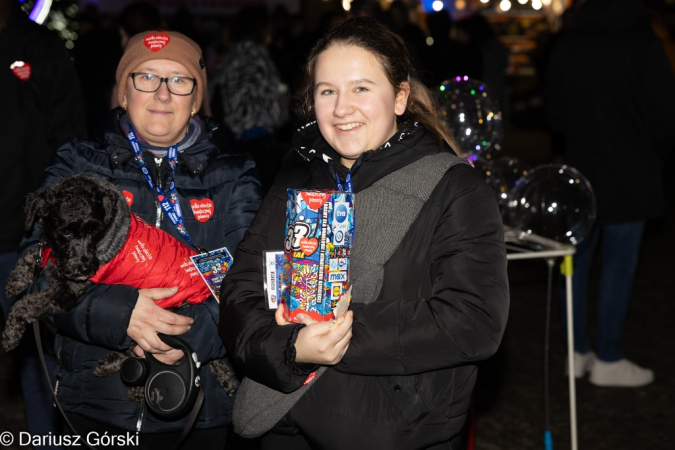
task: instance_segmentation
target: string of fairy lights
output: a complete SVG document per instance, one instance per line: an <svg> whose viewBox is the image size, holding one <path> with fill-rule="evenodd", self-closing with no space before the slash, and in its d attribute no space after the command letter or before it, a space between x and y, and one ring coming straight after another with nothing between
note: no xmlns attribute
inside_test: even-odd
<svg viewBox="0 0 675 450"><path fill-rule="evenodd" d="M22 10L29 14L29 18L39 24L45 24L50 30L54 30L64 41L65 48L73 49L78 38L79 24L76 19L79 8L75 0L20 0ZM505 13L519 11L547 12L558 16L562 14L566 5L566 0L421 0L420 5L424 11L429 12L447 11L452 12L467 12L480 9L490 9L497 13ZM342 0L343 9L347 11L351 9L352 0ZM385 9L393 0L380 0Z"/></svg>
<svg viewBox="0 0 675 450"><path fill-rule="evenodd" d="M562 14L565 8L566 0L423 0L419 2L422 10L426 12L438 12L443 10L450 11L461 12L482 9L491 9L498 13L506 13L510 11L520 11L529 10L534 12L549 9L555 14ZM349 11L353 0L342 0L342 6L344 10ZM380 2L385 9L394 0L380 0Z"/></svg>

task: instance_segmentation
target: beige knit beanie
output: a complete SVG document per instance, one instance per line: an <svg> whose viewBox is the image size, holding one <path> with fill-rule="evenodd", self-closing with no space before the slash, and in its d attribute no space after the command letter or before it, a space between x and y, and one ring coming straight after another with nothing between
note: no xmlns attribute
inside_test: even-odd
<svg viewBox="0 0 675 450"><path fill-rule="evenodd" d="M193 78L197 79L195 103L195 111L199 110L207 84L206 72L201 50L197 43L181 33L170 31L151 31L139 33L130 39L125 49L116 71L116 78L118 89L118 103L123 106L127 85L127 79L132 71L141 64L149 60L164 59L180 63L187 68Z"/></svg>

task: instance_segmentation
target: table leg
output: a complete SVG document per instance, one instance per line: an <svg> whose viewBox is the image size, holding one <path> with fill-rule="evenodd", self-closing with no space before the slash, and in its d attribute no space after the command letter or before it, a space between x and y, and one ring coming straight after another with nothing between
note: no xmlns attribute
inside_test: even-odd
<svg viewBox="0 0 675 450"><path fill-rule="evenodd" d="M566 282L566 304L568 347L569 388L570 408L570 416L571 450L578 450L577 431L576 402L575 368L574 361L574 344L573 319L572 274L573 276L572 259L572 255L566 255L564 259L562 271L565 276Z"/></svg>

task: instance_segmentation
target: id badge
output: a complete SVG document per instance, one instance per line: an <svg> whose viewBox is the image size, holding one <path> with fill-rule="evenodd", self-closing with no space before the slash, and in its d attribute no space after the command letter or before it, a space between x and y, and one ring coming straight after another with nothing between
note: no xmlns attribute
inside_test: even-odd
<svg viewBox="0 0 675 450"><path fill-rule="evenodd" d="M281 296L281 290L282 286L281 279L283 272L282 270L285 257L283 251L263 251L264 277L264 290L267 303L268 309L277 309Z"/></svg>
<svg viewBox="0 0 675 450"><path fill-rule="evenodd" d="M233 259L226 247L192 256L190 258L200 274L200 275L213 295L219 302L220 288L222 281L233 263Z"/></svg>

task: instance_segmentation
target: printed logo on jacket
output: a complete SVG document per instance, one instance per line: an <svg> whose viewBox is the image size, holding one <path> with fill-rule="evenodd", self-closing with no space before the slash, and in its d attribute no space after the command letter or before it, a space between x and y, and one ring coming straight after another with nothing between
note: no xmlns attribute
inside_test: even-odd
<svg viewBox="0 0 675 450"><path fill-rule="evenodd" d="M126 190L123 190L122 193L129 207L133 204L134 196L135 195L131 192Z"/></svg>
<svg viewBox="0 0 675 450"><path fill-rule="evenodd" d="M209 220L213 215L214 211L214 204L212 200L207 198L201 199L190 199L189 202L193 212L195 219L200 222L205 222Z"/></svg>
<svg viewBox="0 0 675 450"><path fill-rule="evenodd" d="M27 62L21 61L16 61L10 65L10 68L16 77L23 81L27 81L30 77L32 73L32 69L31 65Z"/></svg>

